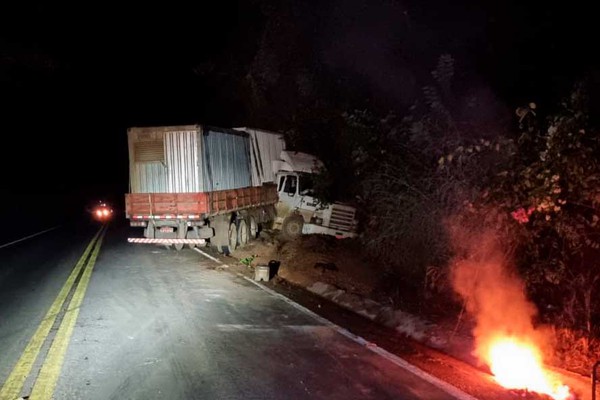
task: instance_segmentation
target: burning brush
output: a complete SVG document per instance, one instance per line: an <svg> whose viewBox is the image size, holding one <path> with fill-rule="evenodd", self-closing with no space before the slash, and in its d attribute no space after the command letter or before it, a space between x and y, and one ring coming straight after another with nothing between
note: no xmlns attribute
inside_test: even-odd
<svg viewBox="0 0 600 400"><path fill-rule="evenodd" d="M568 386L564 385L551 375L543 366L540 350L534 344L523 341L515 337L499 337L492 341L486 361L496 381L505 388L541 394L555 400L575 400L576 398Z"/></svg>
<svg viewBox="0 0 600 400"><path fill-rule="evenodd" d="M534 327L533 321L538 309L527 299L522 280L508 268L509 264L504 256L493 233L482 232L469 240L463 235L459 238L463 257L454 261L452 268L452 283L455 290L464 300L467 311L474 317L476 324L474 329L475 347L474 353L481 362L488 366L498 384L510 390L515 390L521 393L536 393L538 399L543 398L558 400L572 400L576 399L570 388L559 381L543 364L543 352L548 349L548 337L543 330Z"/></svg>

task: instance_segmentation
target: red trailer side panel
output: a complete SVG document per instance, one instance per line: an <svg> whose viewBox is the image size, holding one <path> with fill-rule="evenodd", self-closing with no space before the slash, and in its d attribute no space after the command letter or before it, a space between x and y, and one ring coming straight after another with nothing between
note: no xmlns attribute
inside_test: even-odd
<svg viewBox="0 0 600 400"><path fill-rule="evenodd" d="M126 194L126 218L135 220L156 219L198 219L213 215L230 212L252 207L275 204L278 200L276 185L272 184L266 184L260 187L251 187L210 192L188 193L132 193Z"/></svg>

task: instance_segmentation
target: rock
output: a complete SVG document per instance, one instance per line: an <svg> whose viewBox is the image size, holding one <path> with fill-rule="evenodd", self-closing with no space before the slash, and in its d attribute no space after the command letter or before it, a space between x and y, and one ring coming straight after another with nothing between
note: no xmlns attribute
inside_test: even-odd
<svg viewBox="0 0 600 400"><path fill-rule="evenodd" d="M328 292L330 292L333 288L332 286L325 283L319 281L314 283L310 286L307 289L312 292L319 295L323 295Z"/></svg>

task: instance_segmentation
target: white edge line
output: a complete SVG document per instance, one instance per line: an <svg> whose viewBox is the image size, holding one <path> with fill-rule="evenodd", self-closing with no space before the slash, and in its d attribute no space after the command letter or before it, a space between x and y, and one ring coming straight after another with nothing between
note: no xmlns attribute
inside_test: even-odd
<svg viewBox="0 0 600 400"><path fill-rule="evenodd" d="M330 327L336 331L373 352L387 359L398 366L405 369L424 380L439 388L460 400L479 400L452 385L440 379L433 376L405 360L370 342L361 337L354 334L349 331L322 317L305 307L261 284L239 273L239 276L257 286L273 296L282 300L299 310L311 316L320 322Z"/></svg>
<svg viewBox="0 0 600 400"><path fill-rule="evenodd" d="M238 276L257 286L271 295L289 304L295 308L309 315L318 321L334 330L340 334L365 347L369 350L385 358L396 365L408 371L460 400L479 400L452 385L440 379L433 376L403 359L374 344L338 325L324 318L303 306L263 285L247 277L240 273L237 273ZM197 248L193 248L200 254L220 264L224 264L221 261L202 251Z"/></svg>
<svg viewBox="0 0 600 400"><path fill-rule="evenodd" d="M10 246L17 243L24 241L43 234L53 230L57 229L61 226L59 225L53 227L22 238L2 245L0 245L0 249L6 247Z"/></svg>
<svg viewBox="0 0 600 400"><path fill-rule="evenodd" d="M223 264L223 262L222 262L216 258L197 248L195 248L193 249L202 255L220 264Z"/></svg>

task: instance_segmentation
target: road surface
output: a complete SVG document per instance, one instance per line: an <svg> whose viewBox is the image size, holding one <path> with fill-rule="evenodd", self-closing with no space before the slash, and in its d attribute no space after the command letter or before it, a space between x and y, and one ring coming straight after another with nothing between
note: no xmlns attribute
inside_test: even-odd
<svg viewBox="0 0 600 400"><path fill-rule="evenodd" d="M337 332L332 326L271 294L241 276L216 270L214 262L189 249L179 251L148 245L127 244L127 227L109 227L106 232L93 225L72 229L58 229L0 249L0 366L1 400L27 396L31 399L366 399L454 399L450 393Z"/></svg>

